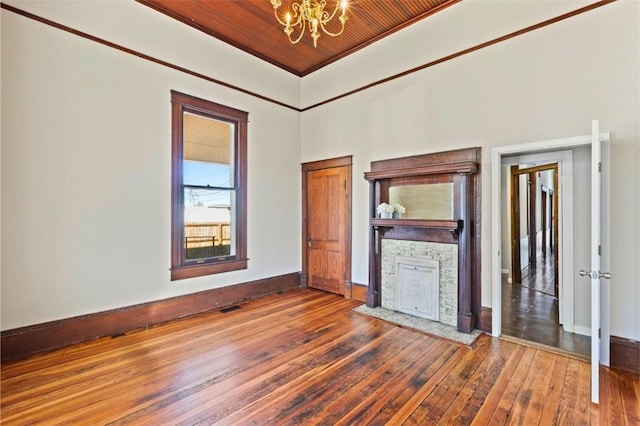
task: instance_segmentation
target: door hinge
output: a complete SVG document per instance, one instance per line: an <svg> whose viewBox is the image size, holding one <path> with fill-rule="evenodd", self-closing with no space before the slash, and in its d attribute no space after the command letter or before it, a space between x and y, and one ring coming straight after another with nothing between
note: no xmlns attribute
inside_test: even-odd
<svg viewBox="0 0 640 426"><path fill-rule="evenodd" d="M601 330L599 327L598 332L598 337L600 340L601 336Z"/></svg>
<svg viewBox="0 0 640 426"><path fill-rule="evenodd" d="M347 183L345 179L344 184L344 188L346 191L347 187Z"/></svg>
<svg viewBox="0 0 640 426"><path fill-rule="evenodd" d="M600 244L598 247L598 255L601 256L602 254L602 247Z"/></svg>
<svg viewBox="0 0 640 426"><path fill-rule="evenodd" d="M600 161L598 164L598 172L602 172L602 164Z"/></svg>

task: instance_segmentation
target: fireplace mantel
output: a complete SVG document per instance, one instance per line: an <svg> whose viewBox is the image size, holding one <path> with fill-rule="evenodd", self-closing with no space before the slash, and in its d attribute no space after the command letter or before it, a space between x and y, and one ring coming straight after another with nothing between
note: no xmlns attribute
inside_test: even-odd
<svg viewBox="0 0 640 426"><path fill-rule="evenodd" d="M479 169L481 154L480 147L371 162L371 171L365 173L365 178L370 182L370 222L369 286L367 296L367 306L372 307L380 306L381 282L381 242L382 238L456 244L458 248L458 298L457 329L464 332L471 332L475 327L480 308L480 180ZM446 219L384 219L376 217L376 208L380 203L389 202L389 188L395 186L418 185L431 183L451 183L453 187L453 217Z"/></svg>
<svg viewBox="0 0 640 426"><path fill-rule="evenodd" d="M413 219L386 219L372 218L370 222L373 227L385 227L389 228L400 227L409 227L431 229L436 229L447 230L458 233L463 228L463 224L462 220L435 220Z"/></svg>

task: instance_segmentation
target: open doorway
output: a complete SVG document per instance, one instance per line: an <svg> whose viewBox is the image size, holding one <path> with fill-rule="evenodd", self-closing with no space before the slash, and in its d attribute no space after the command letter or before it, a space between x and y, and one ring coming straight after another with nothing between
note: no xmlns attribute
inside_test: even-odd
<svg viewBox="0 0 640 426"><path fill-rule="evenodd" d="M524 153L501 157L502 176L501 203L502 266L501 310L502 336L508 336L551 347L586 359L589 355L590 345L588 333L576 333L575 317L575 293L573 272L573 204L573 150L532 154Z"/></svg>

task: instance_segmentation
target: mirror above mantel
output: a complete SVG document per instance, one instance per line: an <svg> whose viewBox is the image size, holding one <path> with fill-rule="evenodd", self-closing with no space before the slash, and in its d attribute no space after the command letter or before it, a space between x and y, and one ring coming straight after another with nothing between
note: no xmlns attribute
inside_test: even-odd
<svg viewBox="0 0 640 426"><path fill-rule="evenodd" d="M437 183L394 186L389 186L389 205L399 204L406 209L401 218L410 219L443 220L454 219L453 213L454 199L453 182Z"/></svg>

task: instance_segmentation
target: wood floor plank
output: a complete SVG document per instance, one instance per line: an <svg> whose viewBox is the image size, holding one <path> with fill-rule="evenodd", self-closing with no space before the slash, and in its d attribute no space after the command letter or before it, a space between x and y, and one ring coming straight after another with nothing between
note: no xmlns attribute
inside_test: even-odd
<svg viewBox="0 0 640 426"><path fill-rule="evenodd" d="M356 314L351 310L360 304L339 296L308 289L297 290L241 303L240 309L226 313L216 310L112 338L102 338L2 365L0 384L0 422L4 425L44 424L48 425L251 424L317 424L338 425L399 424L598 424L639 425L640 380L635 374L602 368L600 406L589 404L589 363L483 335L472 348L396 326L376 319Z"/></svg>
<svg viewBox="0 0 640 426"><path fill-rule="evenodd" d="M393 388L401 383L403 378L411 375L416 367L423 364L417 362L420 357L424 357L427 353L435 355L439 353L444 343L434 340L416 339L401 353L388 362L377 366L375 370L364 379L360 380L343 393L318 409L306 418L299 418L308 424L318 424L322 422L326 424L336 424L350 413L354 412L385 394L395 394Z"/></svg>
<svg viewBox="0 0 640 426"><path fill-rule="evenodd" d="M631 373L606 369L609 372L618 376L619 384L619 392L624 410L626 424L633 425L640 425L640 403L637 402L640 401L640 378L639 378Z"/></svg>
<svg viewBox="0 0 640 426"><path fill-rule="evenodd" d="M506 388L490 420L490 424L506 424L511 420L511 416L517 411L517 396L521 389L524 379L528 373L537 351L532 348L527 348L524 353L513 374L510 378Z"/></svg>
<svg viewBox="0 0 640 426"><path fill-rule="evenodd" d="M507 387L527 348L516 344L516 347L507 361L504 369L498 377L493 387L488 394L486 399L472 422L472 425L484 426L490 423L490 421L502 399ZM508 342L500 342L504 344L512 344Z"/></svg>
<svg viewBox="0 0 640 426"><path fill-rule="evenodd" d="M484 340L476 347L480 350L471 350L466 353L463 358L438 385L437 391L424 398L420 405L412 413L406 424L434 424L439 423L443 424L449 421L449 416L445 416L465 388L470 390L473 385L468 384L471 379L482 365L488 355L488 351L479 349L488 343L487 340Z"/></svg>
<svg viewBox="0 0 640 426"><path fill-rule="evenodd" d="M351 338L343 340L340 346L340 351L333 350L326 352L323 356L313 353L297 361L303 365L311 365L313 368L290 379L287 387L282 387L269 395L268 401L263 398L248 407L244 407L234 415L225 418L221 424L245 424L250 421L265 424L272 422L281 414L286 415L307 404L315 404L315 399L325 386L338 384L343 380L349 380L349 363L357 363L379 362L378 356L383 349L379 338L392 331L390 327L384 327L376 337L372 335L362 339L363 335L360 329L351 334ZM400 350L400 345L391 345L390 350ZM382 354L381 359L386 357Z"/></svg>
<svg viewBox="0 0 640 426"><path fill-rule="evenodd" d="M484 339L488 344L488 363L484 363L469 381L469 385L464 388L455 404L452 404L447 414L451 420L447 420L450 424L465 425L471 424L472 421L481 408L488 395L501 373L504 369L507 361L515 349L516 345L508 345L504 347L498 347L493 339ZM479 349L480 345L475 348Z"/></svg>
<svg viewBox="0 0 640 426"><path fill-rule="evenodd" d="M413 410L410 400L418 390L428 392L438 380L436 376L438 372L446 363L451 361L451 356L458 356L458 348L444 341L440 341L421 354L420 358L416 359L416 363L410 366L402 375L392 382L382 383L369 394L362 398L361 402L356 406L341 419L336 421L335 425L350 425L358 423L366 424L371 423L383 424L383 420L378 418L380 413L388 406L394 406L399 417L406 418ZM386 420L387 424L393 422L400 423L400 420Z"/></svg>
<svg viewBox="0 0 640 426"><path fill-rule="evenodd" d="M377 415L374 422L380 424L388 423L393 424L398 424L406 421L427 396L436 390L441 381L446 377L448 372L462 359L467 351L467 348L457 348L456 352L450 356L440 358L441 364L432 364L438 366L437 370L431 372L431 375L427 376L420 375L411 381L411 386L402 391L397 399L402 402L402 406L398 405L393 415L388 418L389 410L383 411L379 413L388 415L384 417Z"/></svg>

